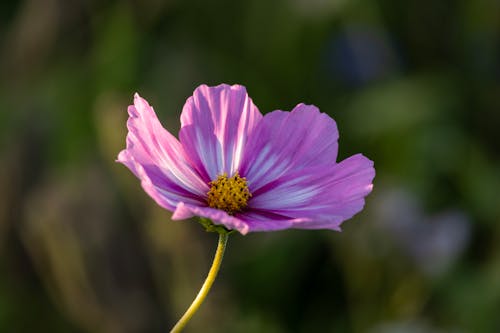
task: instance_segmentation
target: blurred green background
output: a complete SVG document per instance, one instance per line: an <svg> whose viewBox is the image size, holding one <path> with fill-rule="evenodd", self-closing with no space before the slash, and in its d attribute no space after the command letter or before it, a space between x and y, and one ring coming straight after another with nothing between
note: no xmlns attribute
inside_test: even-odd
<svg viewBox="0 0 500 333"><path fill-rule="evenodd" d="M194 297L209 268L217 240L193 221L170 221L170 213L158 207L141 189L139 181L123 166L113 161L125 144L127 109L136 91L151 102L165 127L177 134L183 102L199 84L239 83L245 85L261 112L293 108L298 102L313 103L336 119L340 133L340 160L360 151L375 161L377 175L364 211L343 225L343 232L295 230L232 236L219 277L206 303L188 326L187 332L500 332L500 2L495 0L431 1L364 0L190 1L5 0L0 5L0 332L167 332Z"/></svg>

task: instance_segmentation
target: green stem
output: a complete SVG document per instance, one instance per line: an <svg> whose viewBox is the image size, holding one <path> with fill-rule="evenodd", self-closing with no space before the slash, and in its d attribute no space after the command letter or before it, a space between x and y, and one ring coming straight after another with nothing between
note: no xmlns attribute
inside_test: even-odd
<svg viewBox="0 0 500 333"><path fill-rule="evenodd" d="M176 333L181 332L186 325L192 317L197 311L205 299L213 284L220 268L227 242L228 236L228 232L220 232L219 237L217 249L214 258L213 262L206 279L204 283L193 302L181 318L177 323L172 329L169 333Z"/></svg>

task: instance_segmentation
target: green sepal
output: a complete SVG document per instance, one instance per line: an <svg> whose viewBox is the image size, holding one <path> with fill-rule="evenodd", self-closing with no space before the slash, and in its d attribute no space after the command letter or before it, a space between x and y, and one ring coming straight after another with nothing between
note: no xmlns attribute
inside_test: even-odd
<svg viewBox="0 0 500 333"><path fill-rule="evenodd" d="M234 232L236 230L230 230L221 225L215 225L210 219L206 218L202 218L200 217L199 223L205 228L206 232L216 232L220 234L228 234L228 235Z"/></svg>

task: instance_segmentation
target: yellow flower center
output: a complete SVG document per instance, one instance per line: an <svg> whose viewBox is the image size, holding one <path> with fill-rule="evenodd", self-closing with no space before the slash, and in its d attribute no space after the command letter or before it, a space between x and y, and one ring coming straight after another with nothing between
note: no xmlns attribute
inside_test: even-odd
<svg viewBox="0 0 500 333"><path fill-rule="evenodd" d="M239 176L237 171L232 177L228 178L226 173L218 176L216 180L211 181L209 184L211 186L209 191L207 194L207 202L209 207L223 210L232 215L236 212L243 210L247 205L249 198L252 196L248 188L246 178Z"/></svg>

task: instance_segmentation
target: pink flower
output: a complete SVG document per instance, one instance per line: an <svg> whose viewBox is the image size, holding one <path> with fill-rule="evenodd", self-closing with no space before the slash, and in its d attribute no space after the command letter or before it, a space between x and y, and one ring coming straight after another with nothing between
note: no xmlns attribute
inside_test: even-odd
<svg viewBox="0 0 500 333"><path fill-rule="evenodd" d="M372 161L360 154L353 155L337 164L338 133L335 121L312 105L299 104L291 112L275 111L262 115L247 94L244 86L223 84L215 87L199 86L186 102L181 115L181 127L178 140L162 127L152 107L136 93L133 105L129 106L127 146L118 156L118 161L127 166L141 181L142 187L160 206L173 212L172 219L177 220L198 216L208 218L215 224L238 230L242 234L252 231L271 231L291 228L340 230L340 224L362 210L365 196L371 192L375 172Z"/></svg>

